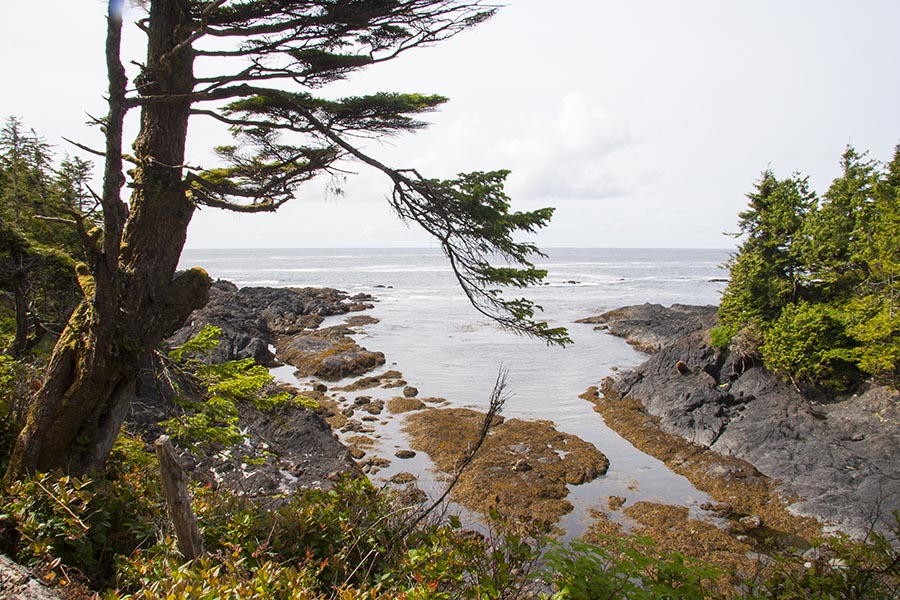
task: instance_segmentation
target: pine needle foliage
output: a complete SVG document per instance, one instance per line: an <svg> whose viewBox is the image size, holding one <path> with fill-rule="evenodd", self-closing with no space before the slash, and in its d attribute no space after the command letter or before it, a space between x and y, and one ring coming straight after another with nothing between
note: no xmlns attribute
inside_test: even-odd
<svg viewBox="0 0 900 600"><path fill-rule="evenodd" d="M750 207L740 214L740 249L727 263L731 276L720 305L716 342L723 347L739 333L743 339L758 340L754 348L741 350L748 356L758 355L767 366L799 386L849 391L867 378L897 387L900 383L900 211L900 145L889 162L879 164L849 146L840 159L841 172L821 198L808 189L808 179L797 174L781 181L767 170L748 197Z"/></svg>

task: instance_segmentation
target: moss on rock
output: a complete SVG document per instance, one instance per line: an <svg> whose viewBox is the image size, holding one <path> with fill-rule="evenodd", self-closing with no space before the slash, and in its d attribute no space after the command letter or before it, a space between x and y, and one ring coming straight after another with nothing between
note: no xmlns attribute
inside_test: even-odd
<svg viewBox="0 0 900 600"><path fill-rule="evenodd" d="M390 413L394 414L398 414L425 409L425 404L420 400L415 398L395 397L387 401L387 408Z"/></svg>

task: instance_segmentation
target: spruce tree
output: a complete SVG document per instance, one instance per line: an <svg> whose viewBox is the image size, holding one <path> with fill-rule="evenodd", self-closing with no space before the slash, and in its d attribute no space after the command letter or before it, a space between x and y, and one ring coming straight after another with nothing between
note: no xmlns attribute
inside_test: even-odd
<svg viewBox="0 0 900 600"><path fill-rule="evenodd" d="M401 218L421 225L439 241L462 287L476 308L513 330L560 343L568 341L565 331L533 319L537 307L526 299L505 299L501 286L524 286L545 276L528 259L539 252L535 245L514 239L517 232L531 232L548 224L552 209L513 213L503 188L506 171L463 174L449 181L426 177L411 167L393 168L365 152L354 142L360 138L377 139L423 128L419 117L446 102L440 95L379 93L336 100L317 93L328 84L400 56L407 51L443 41L492 17L496 9L478 0L147 0L147 15L137 23L147 37L147 58L130 86L120 58L122 0L110 1L106 49L109 112L101 122L105 135L103 187L100 192L103 228L95 228L88 217L74 220L85 253L78 277L83 296L53 352L42 389L37 393L7 470L8 479L37 470L62 468L79 474L102 467L134 395L136 368L141 360L205 301L210 281L200 269L176 273L189 222L197 207L213 207L244 213L273 211L291 199L306 181L340 171L340 160L354 160L384 173L391 190L390 201ZM218 149L222 165L187 165L185 151L190 119L209 118L231 128L236 143ZM129 156L123 150L123 124L126 113L140 108L140 129ZM126 205L121 194L126 182L133 191Z"/></svg>

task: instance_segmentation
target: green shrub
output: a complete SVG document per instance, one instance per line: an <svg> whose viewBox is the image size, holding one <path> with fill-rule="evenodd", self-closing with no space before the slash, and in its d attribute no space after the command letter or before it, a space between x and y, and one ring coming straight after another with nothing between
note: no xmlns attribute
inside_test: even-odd
<svg viewBox="0 0 900 600"><path fill-rule="evenodd" d="M721 572L714 567L698 561L690 561L678 552L657 554L651 550L652 542L635 538L612 540L613 548L609 549L574 540L568 545L554 544L546 556L545 579L552 582L558 590L550 596L550 600L583 600L594 599L651 600L667 598L689 599L704 599L720 597L715 591Z"/></svg>
<svg viewBox="0 0 900 600"><path fill-rule="evenodd" d="M717 326L710 330L711 345L721 350L726 350L730 345L734 332L731 327L721 326Z"/></svg>
<svg viewBox="0 0 900 600"><path fill-rule="evenodd" d="M895 307L893 298L886 299L873 294L850 300L843 309L843 316L848 336L856 342L853 355L854 360L860 370L884 382L891 383L896 387L900 382L900 311Z"/></svg>
<svg viewBox="0 0 900 600"><path fill-rule="evenodd" d="M900 514L893 512L894 522L891 528L891 539L885 535L871 530L863 543L840 534L821 541L810 559L805 562L802 569L789 568L783 560L777 563L773 572L760 583L748 588L747 598L776 598L780 600L798 600L810 598L825 600L841 600L850 598L860 600L878 600L900 597L900 546L897 539L900 534Z"/></svg>
<svg viewBox="0 0 900 600"><path fill-rule="evenodd" d="M317 570L301 564L286 565L267 560L252 566L241 558L226 554L206 555L194 561L185 564L173 553L154 561L134 562L131 567L131 577L141 581L141 587L130 594L115 590L105 596L106 600L130 600L149 599L183 600L316 599L323 597L316 592Z"/></svg>
<svg viewBox="0 0 900 600"><path fill-rule="evenodd" d="M853 363L852 342L847 338L842 323L836 316L834 310L825 305L800 302L786 306L777 320L765 331L761 351L766 366L775 372L796 382L806 382L836 389L846 389L858 380L859 374Z"/></svg>
<svg viewBox="0 0 900 600"><path fill-rule="evenodd" d="M457 518L441 524L432 523L409 530L410 518L419 508L402 505L390 491L375 488L369 481L348 479L338 483L331 491L309 490L274 510L266 510L257 503L222 490L196 490L195 505L208 556L183 566L171 538L119 560L118 590L110 598L267 597L326 598L372 598L441 599L524 598L533 581L530 575L541 554L533 536L511 533L513 526L494 513L485 536L462 532Z"/></svg>
<svg viewBox="0 0 900 600"><path fill-rule="evenodd" d="M154 544L159 533L166 528L165 511L153 455L145 452L140 442L121 437L114 450L110 468L104 477L93 478L40 474L14 482L6 487L0 514L14 522L21 537L17 559L27 565L59 566L64 570L74 570L83 574L92 585L101 587L112 582L116 555L130 555L136 549Z"/></svg>
<svg viewBox="0 0 900 600"><path fill-rule="evenodd" d="M228 564L241 565L244 579L257 577L256 573L268 563L283 565L302 565L302 573L282 573L290 578L303 577L309 590L323 593L347 586L367 585L401 562L405 551L403 544L403 528L410 509L397 504L388 493L378 490L366 480L347 479L328 491L309 490L292 498L282 507L268 509L249 499L236 496L226 490L197 489L194 504L207 552L218 557L227 557ZM173 543L164 541L160 546L139 552L120 565L118 585L122 593L134 593L151 587L165 591L178 558ZM203 579L209 575L200 572L188 573L182 569L184 580ZM195 569L202 571L207 568L198 562ZM154 584L156 577L165 580Z"/></svg>

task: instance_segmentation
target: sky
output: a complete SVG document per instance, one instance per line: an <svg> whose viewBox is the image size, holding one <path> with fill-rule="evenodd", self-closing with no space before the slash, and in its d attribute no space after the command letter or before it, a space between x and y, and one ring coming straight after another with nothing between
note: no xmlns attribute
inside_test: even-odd
<svg viewBox="0 0 900 600"><path fill-rule="evenodd" d="M428 115L429 129L383 142L366 142L365 151L396 168L415 168L427 177L448 178L465 171L511 169L507 190L515 210L556 206L553 222L534 239L541 247L731 247L738 214L746 205L746 195L765 168L784 178L799 170L821 194L838 174L840 155L849 143L877 160L888 160L900 139L900 1L890 0L510 0L493 19L437 46L412 51L389 63L377 65L322 93L336 97L383 91L438 93L452 99L439 112ZM47 139L59 154L81 154L61 137L99 147L99 132L85 126L87 115L104 116L104 0L1 0L0 11L1 119L14 115ZM196 213L188 233L188 248L433 246L428 235L397 220L386 203L391 182L363 165L353 164L341 196L329 192L324 182L310 185L276 215L237 215L206 208ZM214 124L191 121L188 163L212 165L209 148L230 141ZM127 27L124 43L127 58L141 61L143 35L136 27ZM139 9L129 8L125 20L140 18ZM132 119L127 135L137 131Z"/></svg>

